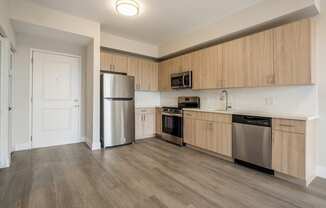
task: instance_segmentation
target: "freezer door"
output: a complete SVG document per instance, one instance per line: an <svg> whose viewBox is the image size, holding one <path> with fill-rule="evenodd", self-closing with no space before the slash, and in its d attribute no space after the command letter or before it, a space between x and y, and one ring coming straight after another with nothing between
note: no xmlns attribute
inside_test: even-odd
<svg viewBox="0 0 326 208"><path fill-rule="evenodd" d="M102 125L104 136L103 138L104 142L104 147L109 147L131 143L135 141L135 115L134 100L120 100L104 99L103 112L103 125Z"/></svg>
<svg viewBox="0 0 326 208"><path fill-rule="evenodd" d="M103 98L133 98L134 96L134 77L130 76L115 74L103 74L102 77Z"/></svg>

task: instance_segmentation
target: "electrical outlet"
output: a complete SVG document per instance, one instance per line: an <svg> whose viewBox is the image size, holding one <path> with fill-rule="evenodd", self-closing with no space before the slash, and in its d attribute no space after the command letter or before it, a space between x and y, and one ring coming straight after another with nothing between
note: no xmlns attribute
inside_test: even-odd
<svg viewBox="0 0 326 208"><path fill-rule="evenodd" d="M266 97L265 100L265 104L268 105L273 105L274 103L274 98L272 97Z"/></svg>

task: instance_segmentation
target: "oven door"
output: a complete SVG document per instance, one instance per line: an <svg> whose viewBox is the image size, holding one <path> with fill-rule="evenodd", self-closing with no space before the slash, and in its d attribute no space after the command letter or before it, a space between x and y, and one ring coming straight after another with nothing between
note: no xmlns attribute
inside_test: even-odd
<svg viewBox="0 0 326 208"><path fill-rule="evenodd" d="M182 122L182 117L170 115L162 115L162 129L163 133L164 133L177 137L182 138L182 133L183 129Z"/></svg>

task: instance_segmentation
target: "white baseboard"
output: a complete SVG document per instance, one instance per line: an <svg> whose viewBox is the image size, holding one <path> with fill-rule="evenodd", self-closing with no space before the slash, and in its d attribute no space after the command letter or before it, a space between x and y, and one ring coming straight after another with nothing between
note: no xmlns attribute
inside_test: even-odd
<svg viewBox="0 0 326 208"><path fill-rule="evenodd" d="M101 149L101 143L99 142L93 142L92 147L92 151Z"/></svg>
<svg viewBox="0 0 326 208"><path fill-rule="evenodd" d="M9 164L5 164L5 165L0 164L0 169L7 168L11 166Z"/></svg>
<svg viewBox="0 0 326 208"><path fill-rule="evenodd" d="M317 176L323 178L325 178L326 180L326 167L324 166L318 166L317 169Z"/></svg>
<svg viewBox="0 0 326 208"><path fill-rule="evenodd" d="M16 144L15 143L14 151L20 151L27 150L31 149L31 144L29 141L28 143Z"/></svg>
<svg viewBox="0 0 326 208"><path fill-rule="evenodd" d="M85 142L85 138L83 137L81 138L76 140L76 139L68 141L61 143L48 145L44 145L36 148L48 147L53 146L57 146L69 144L74 144L78 143ZM14 148L14 152L18 151L29 150L32 148L30 142L26 143L18 144L15 144Z"/></svg>

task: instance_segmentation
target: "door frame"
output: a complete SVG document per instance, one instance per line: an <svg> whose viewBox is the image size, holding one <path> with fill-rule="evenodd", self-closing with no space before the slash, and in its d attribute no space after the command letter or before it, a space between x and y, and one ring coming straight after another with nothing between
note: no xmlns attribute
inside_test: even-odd
<svg viewBox="0 0 326 208"><path fill-rule="evenodd" d="M83 96L82 85L82 63L81 56L67 53L55 52L55 51L40 49L35 48L31 48L30 51L29 73L29 137L28 148L26 145L26 149L33 149L33 140L32 142L33 134L33 121L34 123L33 116L33 82L34 84L33 77L33 53L36 52L54 55L66 56L67 57L77 58L79 61L79 67L80 79L79 81L81 94L81 98L80 106L81 106L79 114L80 121L79 122L81 125L82 112L83 105L84 105L82 97ZM81 126L80 124L79 126L79 130L81 133ZM80 140L83 140L81 134L80 136Z"/></svg>

